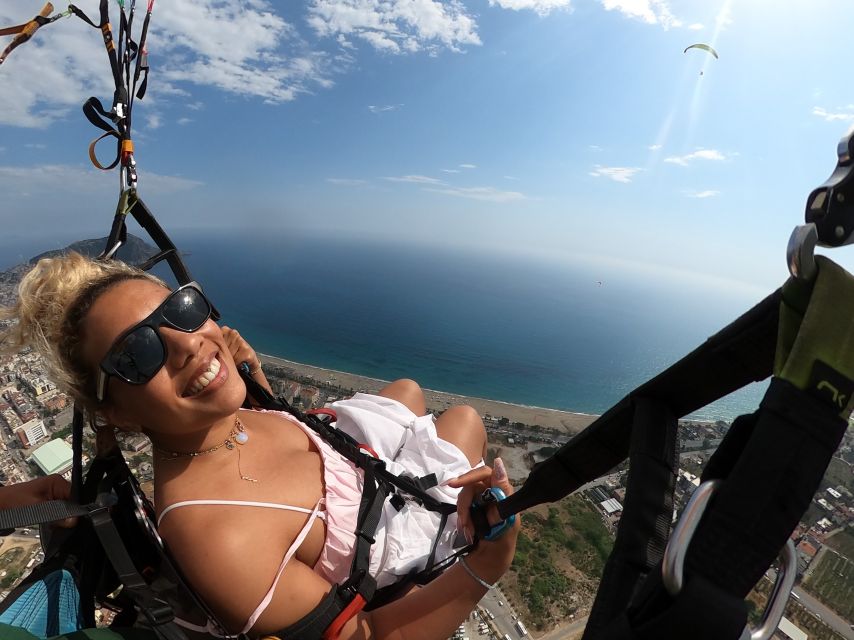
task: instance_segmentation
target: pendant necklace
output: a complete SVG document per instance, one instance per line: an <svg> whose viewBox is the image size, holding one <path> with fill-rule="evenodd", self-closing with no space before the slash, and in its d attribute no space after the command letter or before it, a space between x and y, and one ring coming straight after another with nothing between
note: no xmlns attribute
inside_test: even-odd
<svg viewBox="0 0 854 640"><path fill-rule="evenodd" d="M230 450L237 449L238 459L238 471L241 479L248 482L257 483L260 481L242 473L240 454L240 447L249 441L249 435L239 417L235 415L235 423L228 436L224 441L212 447L200 451L190 452L182 452L168 451L155 446L156 451L161 454L163 461L177 460L182 458L195 457L210 454L224 447Z"/></svg>

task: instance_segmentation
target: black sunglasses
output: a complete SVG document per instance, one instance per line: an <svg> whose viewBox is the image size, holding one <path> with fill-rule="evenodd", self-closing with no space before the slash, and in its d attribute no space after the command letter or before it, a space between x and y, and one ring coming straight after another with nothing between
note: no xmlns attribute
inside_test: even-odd
<svg viewBox="0 0 854 640"><path fill-rule="evenodd" d="M213 308L197 283L191 282L175 290L146 318L126 331L117 338L100 364L96 387L96 396L99 402L104 401L109 377L114 376L129 384L140 385L147 383L165 364L167 357L167 348L158 328L165 326L187 333L195 332L211 317Z"/></svg>

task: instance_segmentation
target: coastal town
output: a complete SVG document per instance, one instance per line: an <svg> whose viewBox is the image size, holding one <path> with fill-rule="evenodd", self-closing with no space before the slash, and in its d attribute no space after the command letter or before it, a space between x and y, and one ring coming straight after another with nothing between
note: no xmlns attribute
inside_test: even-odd
<svg viewBox="0 0 854 640"><path fill-rule="evenodd" d="M626 501L627 465L623 464L560 502L526 512L514 564L497 589L489 593L455 635L456 640L514 640L528 635L549 640L580 637ZM792 534L798 553L798 582L776 637L792 640L844 638L854 640L854 480L854 439L849 431L800 525ZM34 351L27 350L0 358L0 483L13 484L54 472L70 478L72 459L70 427L72 416L70 400L48 377L44 363ZM595 418L526 407L513 411L510 404L474 399L427 391L428 409L438 414L454 401L469 400L481 408L489 442L488 463L498 455L506 462L513 483L520 486L536 463L542 462ZM263 367L275 393L302 410L320 407L359 391L376 392L384 382L263 356ZM698 486L701 470L730 427L728 422L680 421L680 462L674 500L674 520ZM22 529L0 540L0 600L43 558L37 529ZM118 437L129 466L145 488L150 488L153 471L151 445L141 434L123 434ZM753 620L759 622L772 582L772 571L750 595ZM0 304L13 302L15 277L0 277ZM91 453L92 434L86 442Z"/></svg>

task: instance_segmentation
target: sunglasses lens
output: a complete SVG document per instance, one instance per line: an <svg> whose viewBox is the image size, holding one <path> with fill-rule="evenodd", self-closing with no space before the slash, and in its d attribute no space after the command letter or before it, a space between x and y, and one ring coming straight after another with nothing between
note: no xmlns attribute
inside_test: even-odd
<svg viewBox="0 0 854 640"><path fill-rule="evenodd" d="M198 329L210 318L211 309L207 300L199 291L191 287L187 287L171 295L162 308L163 317L171 324L180 330L190 332Z"/></svg>
<svg viewBox="0 0 854 640"><path fill-rule="evenodd" d="M140 384L146 382L154 376L163 364L165 359L165 354L162 342L152 327L142 326L131 332L118 344L114 346L109 355L109 361L116 373L130 383Z"/></svg>

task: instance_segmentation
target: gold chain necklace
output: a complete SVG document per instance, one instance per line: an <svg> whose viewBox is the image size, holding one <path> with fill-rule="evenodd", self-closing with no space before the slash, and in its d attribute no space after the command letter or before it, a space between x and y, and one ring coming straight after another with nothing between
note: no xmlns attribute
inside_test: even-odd
<svg viewBox="0 0 854 640"><path fill-rule="evenodd" d="M244 475L241 468L240 453L240 446L248 442L249 436L239 416L235 416L235 423L226 440L212 447L200 451L190 452L184 452L168 451L155 446L156 451L162 455L161 459L165 461L170 461L188 457L192 458L212 453L224 447L230 450L237 448L238 456L238 471L241 479L248 482L259 483L257 479Z"/></svg>

